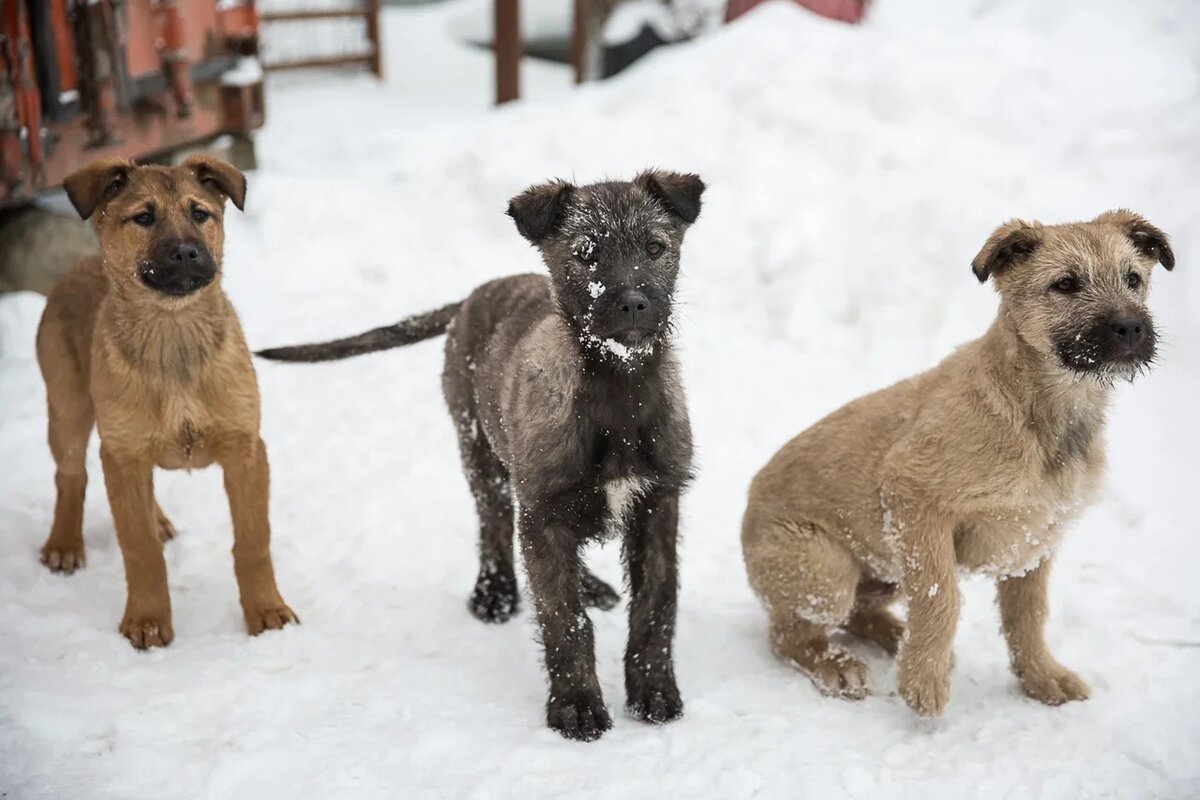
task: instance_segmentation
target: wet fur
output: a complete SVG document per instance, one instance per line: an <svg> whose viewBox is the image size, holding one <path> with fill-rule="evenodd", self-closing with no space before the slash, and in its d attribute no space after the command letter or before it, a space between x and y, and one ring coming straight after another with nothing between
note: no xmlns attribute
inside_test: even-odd
<svg viewBox="0 0 1200 800"><path fill-rule="evenodd" d="M997 578L997 596L1013 669L1026 693L1050 705L1088 697L1088 685L1054 659L1044 643L1048 574L1059 537L1099 490L1104 464L1103 431L1112 378L1135 376L1154 359L1154 328L1145 302L1151 271L1157 261L1171 269L1175 259L1165 235L1133 212L1115 210L1088 222L1052 226L1014 221L999 227L972 263L977 278L993 280L1002 298L998 316L986 335L962 347L930 371L849 403L788 442L754 478L743 522L742 543L750 584L768 608L772 648L809 675L825 693L858 699L868 692L864 662L829 641L828 632L839 627L897 653L900 695L918 714L939 715L948 701L952 643L959 610L958 569L984 572ZM1135 320L1146 333L1133 345L1122 345L1111 332L1113 320ZM908 601L907 625L892 615L887 606L899 596ZM1090 353L1086 360L1063 352L1077 347ZM1059 291L1064 276L1075 280L1071 292Z"/></svg>

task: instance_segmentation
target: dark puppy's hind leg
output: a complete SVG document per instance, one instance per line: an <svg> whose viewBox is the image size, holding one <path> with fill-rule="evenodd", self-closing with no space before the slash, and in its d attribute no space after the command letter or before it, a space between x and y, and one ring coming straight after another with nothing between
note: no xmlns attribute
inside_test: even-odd
<svg viewBox="0 0 1200 800"><path fill-rule="evenodd" d="M459 426L460 449L465 473L476 503L480 526L480 570L469 603L470 612L483 622L501 623L510 619L518 610L519 600L513 554L514 513L508 472L494 452L474 417L466 417Z"/></svg>
<svg viewBox="0 0 1200 800"><path fill-rule="evenodd" d="M584 604L589 607L607 611L613 609L619 602L620 596L615 588L585 568L582 575L581 584L581 590Z"/></svg>

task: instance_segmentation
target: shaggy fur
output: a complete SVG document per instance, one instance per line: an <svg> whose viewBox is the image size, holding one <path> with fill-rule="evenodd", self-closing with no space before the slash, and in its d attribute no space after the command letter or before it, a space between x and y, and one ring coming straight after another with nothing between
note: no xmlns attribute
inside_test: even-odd
<svg viewBox="0 0 1200 800"><path fill-rule="evenodd" d="M1115 210L1088 222L1051 226L1014 221L999 227L972 263L981 282L991 277L1002 298L997 318L985 336L962 347L932 370L846 405L787 443L753 480L741 540L750 582L769 612L771 643L779 656L796 664L826 693L856 699L868 693L865 663L827 640L829 630L841 628L898 654L899 694L919 715L940 715L948 700L953 638L959 612L958 569L995 575L1000 611L1014 671L1027 694L1051 705L1088 697L1088 685L1051 656L1043 637L1051 559L1062 533L1097 492L1103 471L1105 414L1112 381L1133 378L1154 361L1155 333L1146 302L1150 272L1156 261L1171 269L1175 260L1165 235L1134 213ZM908 602L907 627L886 608L899 594Z"/></svg>
<svg viewBox="0 0 1200 800"><path fill-rule="evenodd" d="M592 629L586 606L612 607L618 595L585 569L579 554L584 543L621 531L630 592L630 631L625 663L627 710L637 718L658 724L680 717L683 706L675 681L672 654L677 588L676 537L680 494L691 474L692 442L678 365L670 343L672 302L684 232L698 216L703 185L697 176L648 171L631 182L608 182L579 187L560 181L533 187L512 200L508 209L520 233L540 250L550 276L520 275L485 283L460 304L339 342L263 351L264 356L285 360L326 360L405 343L449 327L442 387L458 433L462 461L481 521L480 568L469 609L482 620L502 623L519 608L513 549L514 518L537 614L549 682L548 725L569 738L592 741L612 725L596 676Z"/></svg>
<svg viewBox="0 0 1200 800"><path fill-rule="evenodd" d="M64 186L82 218L91 218L100 244L101 255L80 260L53 286L38 330L37 353L47 390L50 446L56 463L57 502L51 532L42 550L42 561L53 571L70 573L85 563L82 523L87 443L94 424L99 429L101 462L126 574L128 598L120 630L137 649L169 644L174 637L163 544L175 531L153 497L153 468L196 470L216 462L223 467L234 527L234 565L246 624L251 635L298 620L277 591L269 548L267 455L259 434L259 398L255 375L238 320L220 285L225 199L242 208L246 181L234 167L205 156L194 156L177 168L139 167L126 160L101 160L70 176Z"/></svg>

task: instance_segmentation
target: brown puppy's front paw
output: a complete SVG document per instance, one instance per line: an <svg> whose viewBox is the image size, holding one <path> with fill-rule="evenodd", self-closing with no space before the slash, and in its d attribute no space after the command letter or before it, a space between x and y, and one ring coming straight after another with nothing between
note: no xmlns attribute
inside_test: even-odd
<svg viewBox="0 0 1200 800"><path fill-rule="evenodd" d="M1067 702L1087 700L1090 695L1090 688L1077 674L1057 663L1049 665L1023 669L1017 673L1024 692L1029 696L1045 704L1057 706Z"/></svg>
<svg viewBox="0 0 1200 800"><path fill-rule="evenodd" d="M950 692L950 676L949 665L944 670L925 665L922 669L906 668L902 652L899 668L899 693L909 707L922 717L936 717L942 714L949 700Z"/></svg>
<svg viewBox="0 0 1200 800"><path fill-rule="evenodd" d="M586 692L574 692L565 697L550 697L547 708L547 725L566 738L579 741L593 741L598 739L612 727L612 720L602 698L597 694Z"/></svg>
<svg viewBox="0 0 1200 800"><path fill-rule="evenodd" d="M173 629L168 615L131 615L127 614L121 623L119 629L120 633L128 639L134 648L143 650L155 647L163 647L171 643L174 637Z"/></svg>
<svg viewBox="0 0 1200 800"><path fill-rule="evenodd" d="M244 615L248 631L251 636L256 636L267 630L278 630L289 624L299 624L299 617L281 600L276 604L272 604L265 607L249 610L245 610Z"/></svg>
<svg viewBox="0 0 1200 800"><path fill-rule="evenodd" d="M869 695L868 668L863 661L847 652L835 647L830 647L826 653L817 658L811 666L805 670L822 693L829 696L852 700L863 699Z"/></svg>
<svg viewBox="0 0 1200 800"><path fill-rule="evenodd" d="M60 545L49 541L42 549L40 560L51 572L67 574L71 574L77 569L83 568L86 562L84 545L81 540L77 545Z"/></svg>

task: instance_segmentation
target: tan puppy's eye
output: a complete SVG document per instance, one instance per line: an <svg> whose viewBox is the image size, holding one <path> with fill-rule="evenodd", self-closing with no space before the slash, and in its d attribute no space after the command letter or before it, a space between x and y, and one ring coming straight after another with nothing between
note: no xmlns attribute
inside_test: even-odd
<svg viewBox="0 0 1200 800"><path fill-rule="evenodd" d="M1054 283L1051 287L1052 290L1063 294L1073 294L1078 292L1081 288L1078 280L1072 276L1064 276Z"/></svg>
<svg viewBox="0 0 1200 800"><path fill-rule="evenodd" d="M1126 274L1125 282L1130 289L1138 289L1142 284L1142 279L1140 275L1134 272L1130 272Z"/></svg>
<svg viewBox="0 0 1200 800"><path fill-rule="evenodd" d="M155 216L153 210L146 210L132 217L132 221L142 227L149 227L155 223Z"/></svg>
<svg viewBox="0 0 1200 800"><path fill-rule="evenodd" d="M201 224L210 218L210 214L202 208L197 207L192 210L191 215L194 221Z"/></svg>
<svg viewBox="0 0 1200 800"><path fill-rule="evenodd" d="M653 258L659 257L664 250L664 246L659 241L652 241L647 244L646 249L647 253Z"/></svg>

